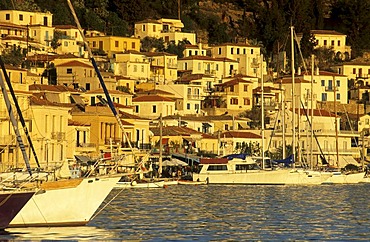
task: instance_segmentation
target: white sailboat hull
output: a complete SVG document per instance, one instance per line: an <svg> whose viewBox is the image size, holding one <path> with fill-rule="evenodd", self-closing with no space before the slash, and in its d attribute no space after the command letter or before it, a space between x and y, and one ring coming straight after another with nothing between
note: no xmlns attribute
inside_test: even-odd
<svg viewBox="0 0 370 242"><path fill-rule="evenodd" d="M352 184L361 183L366 181L365 174L365 172L356 173L350 174L343 174L339 172L337 173L332 173L332 176L327 179L327 180L322 183L325 184Z"/></svg>
<svg viewBox="0 0 370 242"><path fill-rule="evenodd" d="M144 182L140 183L134 182L117 182L115 188L128 189L134 188L132 189L141 188L164 188L165 184L165 182L163 181L159 181L157 182Z"/></svg>
<svg viewBox="0 0 370 242"><path fill-rule="evenodd" d="M120 177L109 177L105 178L84 178L76 187L70 187L50 189L45 189L45 192L35 194L12 221L10 227L48 226L67 226L86 225L91 219L98 208L111 191L120 178Z"/></svg>
<svg viewBox="0 0 370 242"><path fill-rule="evenodd" d="M309 185L320 184L329 178L330 174L312 171L298 170L294 170L283 169L279 170L261 170L238 172L218 171L199 173L201 174L193 174L193 182L198 180L202 181L208 179L209 184L238 184L261 185Z"/></svg>

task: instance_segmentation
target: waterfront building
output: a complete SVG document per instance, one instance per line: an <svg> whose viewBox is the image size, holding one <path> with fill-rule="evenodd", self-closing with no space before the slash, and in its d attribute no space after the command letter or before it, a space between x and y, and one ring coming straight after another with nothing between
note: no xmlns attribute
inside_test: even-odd
<svg viewBox="0 0 370 242"><path fill-rule="evenodd" d="M186 40L189 44L196 44L196 33L190 33L182 32L184 25L181 20L176 19L172 19L160 18L162 19L155 20L149 19L141 21L135 23L135 27L134 34L136 38L142 39L146 37L159 38L163 38L164 42L167 43L174 41L176 45L180 41Z"/></svg>

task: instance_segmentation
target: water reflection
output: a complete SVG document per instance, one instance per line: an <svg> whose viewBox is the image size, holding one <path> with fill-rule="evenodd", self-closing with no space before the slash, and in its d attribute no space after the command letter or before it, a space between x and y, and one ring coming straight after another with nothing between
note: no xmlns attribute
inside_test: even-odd
<svg viewBox="0 0 370 242"><path fill-rule="evenodd" d="M115 234L105 229L99 228L92 226L81 226L79 227L53 227L49 228L45 227L35 228L10 228L3 231L3 234L0 234L0 238L3 240L59 240L69 241L72 240L92 240L113 239L117 237Z"/></svg>
<svg viewBox="0 0 370 242"><path fill-rule="evenodd" d="M139 240L143 241L184 240L279 240L368 240L370 236L370 207L367 195L370 184L328 186L182 186L171 186L165 189L129 189L122 191L114 190L106 201L117 195L116 199L109 205L86 227L62 228L7 229L10 234L6 238L16 240L23 239L36 240L47 239L70 240Z"/></svg>

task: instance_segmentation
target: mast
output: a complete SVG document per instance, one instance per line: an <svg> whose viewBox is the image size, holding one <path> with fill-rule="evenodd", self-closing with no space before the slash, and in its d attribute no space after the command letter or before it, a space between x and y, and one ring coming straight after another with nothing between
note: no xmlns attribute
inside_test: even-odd
<svg viewBox="0 0 370 242"><path fill-rule="evenodd" d="M334 104L335 122L335 138L336 156L336 162L338 169L339 167L339 159L338 136L338 127L337 114L337 110L336 101L337 103L336 96L336 84L335 77L333 74L334 96Z"/></svg>
<svg viewBox="0 0 370 242"><path fill-rule="evenodd" d="M134 155L133 149L129 138L128 137L127 133L125 131L122 121L121 121L117 111L116 110L110 96L107 88L99 70L90 48L88 44L86 39L79 21L70 0L66 0L73 16L78 29L83 39L83 41L85 45L88 52L89 58L95 70L99 80L100 84L101 85L106 97L108 104L122 131L126 140L128 140L129 147L133 155Z"/></svg>
<svg viewBox="0 0 370 242"><path fill-rule="evenodd" d="M283 87L282 92L282 106L283 104L282 111L282 139L283 137L282 146L283 149L282 152L283 157L281 158L285 159L286 157L286 146L285 131L286 133L285 126L285 111L286 107L285 98L285 90Z"/></svg>
<svg viewBox="0 0 370 242"><path fill-rule="evenodd" d="M310 95L311 101L310 99L311 107L311 118L310 116L311 122L311 129L310 146L310 169L313 169L313 133L313 97L313 91L314 73L314 55L311 55L311 88Z"/></svg>
<svg viewBox="0 0 370 242"><path fill-rule="evenodd" d="M160 115L159 125L160 131L160 135L159 152L159 166L158 170L159 176L160 178L162 174L162 152L163 146L162 142L163 136L162 129L163 131L162 116L162 112Z"/></svg>
<svg viewBox="0 0 370 242"><path fill-rule="evenodd" d="M4 74L5 80L7 84L15 106L17 111L18 116L21 123L31 149L33 155L38 168L39 167L40 167L39 161L30 135L25 121L23 116L22 111L19 105L18 100L16 96L9 77L6 71L5 65L1 57L0 58L0 62L1 68Z"/></svg>
<svg viewBox="0 0 370 242"><path fill-rule="evenodd" d="M0 85L1 89L4 99L7 109L13 128L18 143L21 150L22 155L26 165L27 170L30 176L32 176L32 173L28 156L27 155L25 146L23 141L18 127L18 123L15 117L11 103L8 96L3 78L3 75L0 74ZM3 71L4 75L6 75L6 71Z"/></svg>
<svg viewBox="0 0 370 242"><path fill-rule="evenodd" d="M296 142L295 119L295 95L294 97L295 91L294 92L295 84L295 80L294 57L294 41L293 37L294 31L294 27L292 26L290 27L291 31L291 64L292 84L292 146L293 160L293 164L292 165L294 169L295 165L295 161L296 157L295 153L296 147Z"/></svg>
<svg viewBox="0 0 370 242"><path fill-rule="evenodd" d="M260 55L261 61L260 59L261 65L261 131L262 141L261 145L262 149L262 169L265 169L264 148L264 124L265 126L264 119L264 91L263 74L263 54Z"/></svg>

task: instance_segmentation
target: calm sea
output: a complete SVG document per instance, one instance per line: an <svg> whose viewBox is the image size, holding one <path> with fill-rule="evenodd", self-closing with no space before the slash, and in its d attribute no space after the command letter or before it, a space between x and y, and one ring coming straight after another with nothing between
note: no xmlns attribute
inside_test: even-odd
<svg viewBox="0 0 370 242"><path fill-rule="evenodd" d="M370 184L360 184L356 185L300 186L221 186L216 185L202 186L171 186L165 189L148 189L114 190L106 200L115 199L86 227L8 229L0 238L6 240L62 240L66 241L89 240L190 241L194 240L205 241L213 240L220 241L260 240L264 241L275 240L279 241L286 240L370 240L370 204L368 195Z"/></svg>

